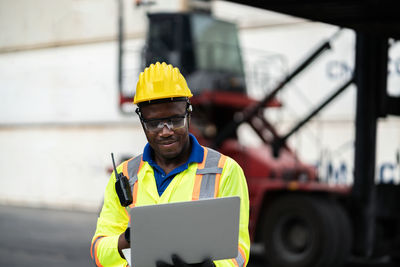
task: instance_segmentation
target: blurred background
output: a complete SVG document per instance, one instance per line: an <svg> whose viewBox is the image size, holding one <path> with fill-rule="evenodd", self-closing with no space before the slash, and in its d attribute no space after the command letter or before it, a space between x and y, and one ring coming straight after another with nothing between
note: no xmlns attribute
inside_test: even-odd
<svg viewBox="0 0 400 267"><path fill-rule="evenodd" d="M239 61L243 86L252 101L262 99L299 66L309 54L326 41L330 41L330 49L273 96L278 105L262 113L274 127L273 132L286 133L353 75L356 55L356 32L349 28L341 29L337 26L227 1L194 1L172 0L155 1L107 0L35 0L1 0L0 5L0 229L0 266L38 266L63 265L86 266L91 264L89 249L91 238L95 230L97 215L102 203L104 189L110 174L111 161L110 152L114 153L119 161L142 152L146 139L130 102L135 90L138 75L149 60L153 60L146 51L151 50L149 14L197 11L234 26L241 57ZM352 83L348 88L286 140L296 158L314 169L319 182L331 187L352 185L354 180L356 88ZM390 115L377 119L374 184L400 185L400 118ZM396 98L400 97L400 43L394 38L390 38L388 52L387 95ZM240 146L253 148L264 144L251 122L244 122L237 126L235 136ZM167 58L170 63L179 62L172 53ZM384 262L389 262L384 252L377 257ZM211 142L216 135L211 134L204 142ZM251 264L264 265L262 260ZM213 131L220 126L215 121ZM251 106L249 101L242 109ZM203 108L199 99L199 111Z"/></svg>

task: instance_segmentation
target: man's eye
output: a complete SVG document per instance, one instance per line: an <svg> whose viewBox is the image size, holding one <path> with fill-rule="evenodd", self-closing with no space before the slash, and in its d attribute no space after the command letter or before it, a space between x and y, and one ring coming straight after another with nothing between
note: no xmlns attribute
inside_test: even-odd
<svg viewBox="0 0 400 267"><path fill-rule="evenodd" d="M171 118L170 121L174 124L178 124L182 122L183 118Z"/></svg>
<svg viewBox="0 0 400 267"><path fill-rule="evenodd" d="M159 124L159 121L149 121L151 122L147 122L147 125L152 128L156 128Z"/></svg>

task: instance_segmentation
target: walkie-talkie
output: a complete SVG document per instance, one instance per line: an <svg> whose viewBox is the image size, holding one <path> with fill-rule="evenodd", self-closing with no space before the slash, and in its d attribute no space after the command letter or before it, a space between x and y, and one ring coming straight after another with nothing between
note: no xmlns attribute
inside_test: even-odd
<svg viewBox="0 0 400 267"><path fill-rule="evenodd" d="M115 188L119 199L122 206L125 207L129 205L133 202L132 195L130 187L129 182L126 176L123 175L123 173L119 173L117 172L113 154L112 152L111 155L113 163L114 171L116 178Z"/></svg>

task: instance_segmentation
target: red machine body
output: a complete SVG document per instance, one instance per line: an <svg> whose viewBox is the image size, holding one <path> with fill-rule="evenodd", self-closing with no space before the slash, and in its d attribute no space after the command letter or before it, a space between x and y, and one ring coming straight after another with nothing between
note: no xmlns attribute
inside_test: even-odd
<svg viewBox="0 0 400 267"><path fill-rule="evenodd" d="M223 141L221 145L217 148L220 152L236 160L243 169L248 183L250 202L250 223L249 228L252 240L255 241L261 240L260 233L256 228L261 227L262 220L269 201L273 201L272 196L277 197L281 194L290 193L327 193L341 195L347 195L350 191L350 187L337 185L333 186L323 183L318 180L316 167L302 162L297 156L288 146L284 146L280 151L279 157L274 157L271 144L267 143L258 144L253 146L246 146L241 144L236 135ZM213 146L213 136L207 136L207 127L202 126L198 118L198 109L203 112L206 108L209 115L208 127L218 128L219 122L212 118L217 118L217 113L222 114L227 113L233 116L257 104L256 100L250 98L246 95L239 93L222 92L205 90L199 95L194 96L191 100L194 107L194 112L191 127L191 131L202 144L209 146ZM275 98L264 107L267 108L279 108L281 104ZM267 129L263 127L253 128L260 134ZM268 125L269 131L274 131L271 125Z"/></svg>

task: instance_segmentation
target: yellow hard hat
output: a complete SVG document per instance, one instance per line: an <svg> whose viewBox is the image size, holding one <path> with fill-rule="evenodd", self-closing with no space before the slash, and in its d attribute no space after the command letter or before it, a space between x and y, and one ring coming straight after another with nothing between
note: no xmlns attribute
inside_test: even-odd
<svg viewBox="0 0 400 267"><path fill-rule="evenodd" d="M193 95L188 87L185 79L178 69L169 64L168 65L164 62L162 63L156 62L158 63L152 64L139 74L139 80L136 87L136 92L134 98L134 104L155 100L168 98L185 97L190 97Z"/></svg>

